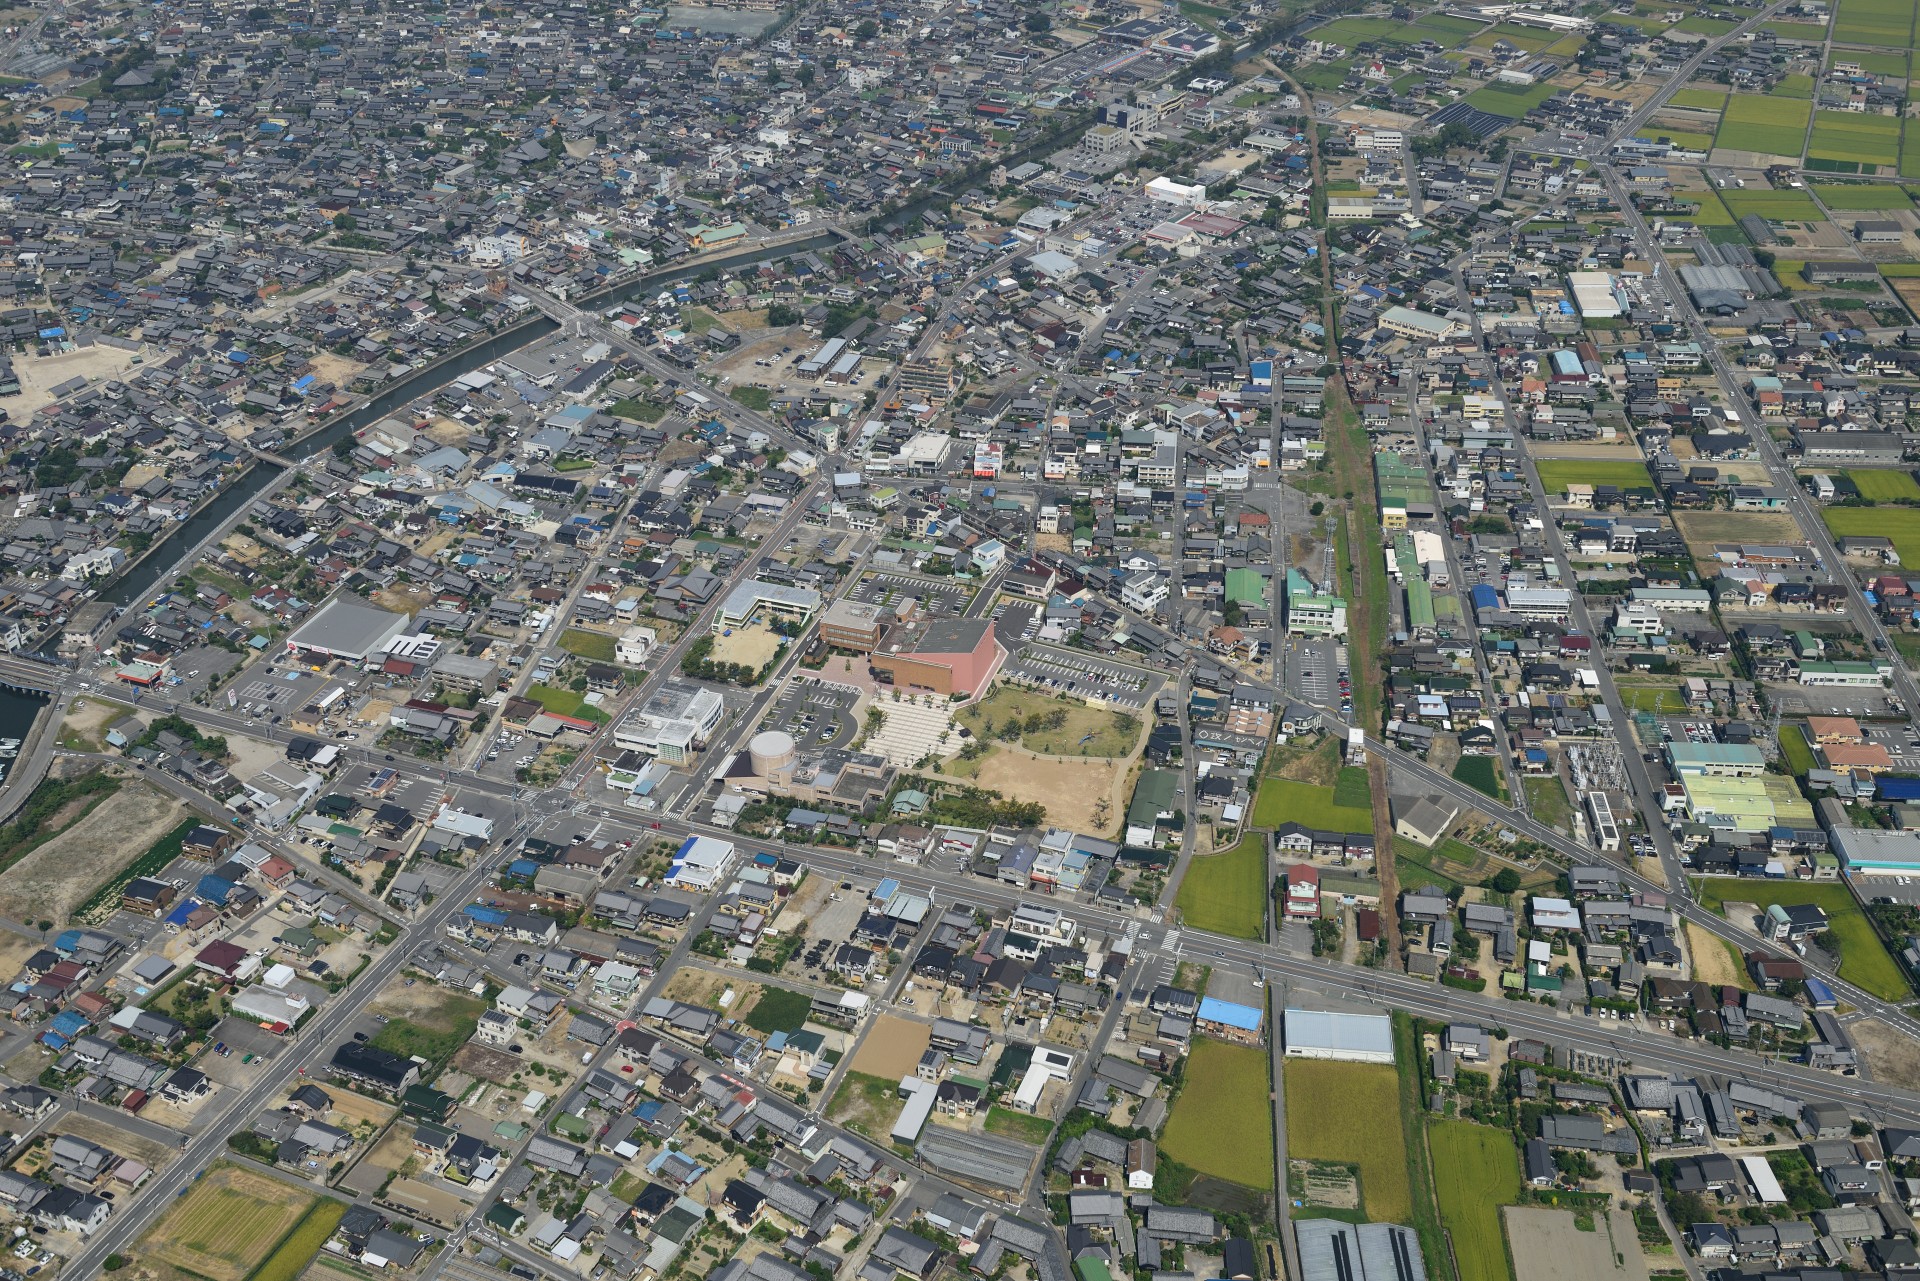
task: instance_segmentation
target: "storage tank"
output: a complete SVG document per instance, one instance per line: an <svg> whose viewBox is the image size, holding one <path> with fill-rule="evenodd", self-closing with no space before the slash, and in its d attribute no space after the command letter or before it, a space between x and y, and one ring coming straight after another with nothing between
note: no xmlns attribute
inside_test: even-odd
<svg viewBox="0 0 1920 1281"><path fill-rule="evenodd" d="M764 777L775 771L791 766L795 760L796 742L792 735L778 730L766 730L757 734L750 740L749 749L750 763L755 774Z"/></svg>

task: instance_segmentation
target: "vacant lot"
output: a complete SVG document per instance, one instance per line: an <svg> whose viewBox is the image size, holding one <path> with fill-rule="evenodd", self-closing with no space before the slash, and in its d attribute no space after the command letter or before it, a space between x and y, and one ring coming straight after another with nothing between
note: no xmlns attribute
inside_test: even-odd
<svg viewBox="0 0 1920 1281"><path fill-rule="evenodd" d="M1570 1210L1508 1206L1503 1211L1517 1277L1551 1277L1558 1281L1646 1281L1648 1270L1631 1215L1624 1211L1610 1211L1596 1223L1595 1231L1583 1231Z"/></svg>
<svg viewBox="0 0 1920 1281"><path fill-rule="evenodd" d="M1247 939L1261 939L1265 934L1268 879L1264 836L1254 832L1228 851L1191 858L1177 892L1176 902L1184 923L1190 927Z"/></svg>
<svg viewBox="0 0 1920 1281"><path fill-rule="evenodd" d="M90 696L73 700L66 710L61 723L60 741L62 746L78 751L97 752L105 750L105 731L108 726L133 711L133 707L107 699Z"/></svg>
<svg viewBox="0 0 1920 1281"><path fill-rule="evenodd" d="M1912 993L1897 962L1889 954L1847 886L1833 882L1756 881L1736 878L1703 878L1696 882L1698 898L1707 906L1725 914L1727 902L1753 902L1763 911L1771 904L1789 905L1816 904L1826 912L1831 930L1838 937L1841 950L1839 974L1844 979L1886 1000L1906 1000ZM1737 921L1741 926L1752 928L1752 921Z"/></svg>
<svg viewBox="0 0 1920 1281"><path fill-rule="evenodd" d="M958 716L959 722L984 741L1011 741L1035 753L1054 756L1123 758L1133 753L1144 727L1140 718L1042 694L1036 691L1001 684L987 698L965 708Z"/></svg>
<svg viewBox="0 0 1920 1281"><path fill-rule="evenodd" d="M1359 1167L1362 1199L1370 1221L1406 1222L1413 1209L1405 1136L1401 1124L1398 1074L1392 1066L1295 1059L1284 1064L1289 1157L1338 1162Z"/></svg>
<svg viewBox="0 0 1920 1281"><path fill-rule="evenodd" d="M1543 488L1549 495L1564 494L1571 483L1583 483L1591 485L1609 484L1624 489L1651 489L1651 479L1643 462L1628 460L1601 461L1597 460L1547 459L1536 462Z"/></svg>
<svg viewBox="0 0 1920 1281"><path fill-rule="evenodd" d="M205 1278L209 1281L243 1281L261 1265L318 1198L263 1174L223 1165L212 1168L174 1205L144 1239L140 1255L170 1266L176 1275Z"/></svg>
<svg viewBox="0 0 1920 1281"><path fill-rule="evenodd" d="M928 1025L884 1015L876 1020L863 1040L851 1065L852 1072L877 1076L896 1083L901 1076L914 1071L930 1040Z"/></svg>
<svg viewBox="0 0 1920 1281"><path fill-rule="evenodd" d="M1516 1202L1520 1192L1519 1170L1513 1139L1507 1131L1462 1121L1435 1121L1428 1130L1435 1186L1442 1220L1452 1239L1460 1281L1503 1281L1510 1276L1498 1207Z"/></svg>
<svg viewBox="0 0 1920 1281"><path fill-rule="evenodd" d="M1684 922L1687 949L1692 962L1692 978L1717 986L1751 988L1752 984L1746 973L1739 953L1733 944L1690 922Z"/></svg>
<svg viewBox="0 0 1920 1281"><path fill-rule="evenodd" d="M1904 564L1920 564L1920 560L1909 559L1920 556L1920 509L1892 507L1825 507L1821 513L1830 530L1837 536L1862 535L1884 535L1892 540Z"/></svg>
<svg viewBox="0 0 1920 1281"><path fill-rule="evenodd" d="M1714 546L1720 543L1781 543L1800 544L1804 541L1792 516L1784 513L1704 513L1689 512L1674 514L1674 522L1696 558L1711 558ZM1827 511L1870 511L1870 509L1844 509L1832 508ZM1755 467L1754 475L1760 475L1760 469Z"/></svg>
<svg viewBox="0 0 1920 1281"><path fill-rule="evenodd" d="M1193 1044L1184 1087L1174 1105L1161 1138L1161 1147L1169 1156L1203 1174L1264 1191L1275 1186L1268 1057L1263 1049L1198 1039Z"/></svg>
<svg viewBox="0 0 1920 1281"><path fill-rule="evenodd" d="M1038 802L1046 806L1049 823L1102 836L1115 836L1125 816L1127 795L1123 790L1131 774L1130 759L1060 759L1033 755L1017 748L997 746L971 761L952 760L945 768L948 774L970 779L982 788L997 791L1009 800Z"/></svg>
<svg viewBox="0 0 1920 1281"><path fill-rule="evenodd" d="M104 882L192 813L184 804L142 783L127 783L76 823L70 815L56 814L47 825L61 832L0 874L0 914L19 920L51 919L62 924ZM88 801L75 802L72 814L83 812Z"/></svg>
<svg viewBox="0 0 1920 1281"><path fill-rule="evenodd" d="M787 989L769 986L761 989L759 998L743 1018L747 1026L763 1033L799 1031L811 1008L811 998L804 994Z"/></svg>
<svg viewBox="0 0 1920 1281"><path fill-rule="evenodd" d="M898 1096L898 1082L902 1073L886 1077L850 1070L844 1077L827 1110L828 1120L884 1144L904 1105Z"/></svg>
<svg viewBox="0 0 1920 1281"><path fill-rule="evenodd" d="M609 634L569 628L561 633L558 643L563 650L595 662L611 663L615 661L617 639Z"/></svg>
<svg viewBox="0 0 1920 1281"><path fill-rule="evenodd" d="M1367 833L1373 830L1372 810L1337 804L1334 787L1302 783L1287 779L1269 778L1261 786L1254 805L1253 822L1256 827L1272 829L1289 820L1311 828L1347 833Z"/></svg>
<svg viewBox="0 0 1920 1281"><path fill-rule="evenodd" d="M435 987L403 988L380 995L370 1008L389 1015L389 1021L373 1036L372 1045L403 1056L417 1055L439 1064L450 1058L472 1035L481 1013L488 1009L488 1002ZM424 993L424 997L414 997L415 992Z"/></svg>
<svg viewBox="0 0 1920 1281"><path fill-rule="evenodd" d="M601 724L610 718L608 714L597 707L587 703L583 694L571 690L535 683L526 688L526 696L539 703L547 712Z"/></svg>
<svg viewBox="0 0 1920 1281"><path fill-rule="evenodd" d="M1810 101L1770 97L1763 95L1734 94L1730 97L1716 137L1716 145L1735 149L1795 157L1800 156L1811 108Z"/></svg>

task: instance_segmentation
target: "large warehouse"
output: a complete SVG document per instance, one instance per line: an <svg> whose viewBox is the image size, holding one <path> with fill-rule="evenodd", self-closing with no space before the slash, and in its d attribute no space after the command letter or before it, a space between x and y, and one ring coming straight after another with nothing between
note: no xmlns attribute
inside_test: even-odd
<svg viewBox="0 0 1920 1281"><path fill-rule="evenodd" d="M1828 833L1832 848L1848 872L1885 875L1920 875L1920 831L1886 831L1836 826Z"/></svg>
<svg viewBox="0 0 1920 1281"><path fill-rule="evenodd" d="M1392 1064L1395 1060L1390 1016L1382 1014L1364 1014L1309 1010L1290 1007L1284 1013L1284 1056L1368 1063Z"/></svg>
<svg viewBox="0 0 1920 1281"><path fill-rule="evenodd" d="M383 610L351 597L341 596L329 601L296 628L286 641L289 651L309 661L335 659L364 664L372 656L383 654L388 643L405 631L410 622L408 616Z"/></svg>
<svg viewBox="0 0 1920 1281"><path fill-rule="evenodd" d="M997 648L990 620L961 618L913 624L889 632L881 648L872 653L870 663L873 671L886 675L896 687L945 695L971 695L983 690L997 663Z"/></svg>

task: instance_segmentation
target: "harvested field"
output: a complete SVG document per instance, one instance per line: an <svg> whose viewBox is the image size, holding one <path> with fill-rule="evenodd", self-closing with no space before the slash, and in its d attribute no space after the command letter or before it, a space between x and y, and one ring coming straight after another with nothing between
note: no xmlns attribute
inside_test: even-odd
<svg viewBox="0 0 1920 1281"><path fill-rule="evenodd" d="M184 804L142 783L128 783L80 821L36 849L0 876L0 914L19 920L48 919L63 922L124 864L147 850L192 813ZM102 858L102 851L114 852L112 857Z"/></svg>
<svg viewBox="0 0 1920 1281"><path fill-rule="evenodd" d="M874 1023L864 1038L850 1066L852 1071L894 1081L914 1071L930 1042L930 1030L927 1025L882 1014Z"/></svg>
<svg viewBox="0 0 1920 1281"><path fill-rule="evenodd" d="M195 1182L186 1196L176 1202L143 1240L137 1255L148 1261L164 1265L162 1277L197 1277L212 1281L243 1281L266 1259L317 1198L276 1179L236 1167L220 1165Z"/></svg>

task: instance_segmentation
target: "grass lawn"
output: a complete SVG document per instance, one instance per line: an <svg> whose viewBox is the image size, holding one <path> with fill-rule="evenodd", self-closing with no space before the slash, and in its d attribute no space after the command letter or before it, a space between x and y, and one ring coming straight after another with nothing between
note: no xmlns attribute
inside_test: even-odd
<svg viewBox="0 0 1920 1281"><path fill-rule="evenodd" d="M1543 487L1551 494L1565 494L1569 483L1612 484L1624 489L1651 489L1651 479L1644 463L1630 460L1601 460L1547 459L1536 462Z"/></svg>
<svg viewBox="0 0 1920 1281"><path fill-rule="evenodd" d="M1680 715L1685 713L1687 706L1684 698L1677 689L1667 685L1639 684L1616 682L1623 705L1630 711L1642 711L1655 715Z"/></svg>
<svg viewBox="0 0 1920 1281"><path fill-rule="evenodd" d="M1823 184L1815 183L1812 189L1817 198L1831 209L1853 211L1909 210L1914 204L1904 189L1889 183L1847 183Z"/></svg>
<svg viewBox="0 0 1920 1281"><path fill-rule="evenodd" d="M1796 725L1782 725L1779 730L1779 744L1783 758L1796 776L1805 777L1816 765L1815 758L1803 731Z"/></svg>
<svg viewBox="0 0 1920 1281"><path fill-rule="evenodd" d="M1565 787L1557 775L1527 777L1524 782L1530 812L1539 822L1571 830L1571 806Z"/></svg>
<svg viewBox="0 0 1920 1281"><path fill-rule="evenodd" d="M729 390L729 397L747 408L759 412L764 412L770 407L772 392L766 388L747 385L734 387Z"/></svg>
<svg viewBox="0 0 1920 1281"><path fill-rule="evenodd" d="M1051 1136L1052 1123L1048 1118L995 1106L990 1107L984 1127L987 1132L1043 1147Z"/></svg>
<svg viewBox="0 0 1920 1281"><path fill-rule="evenodd" d="M1504 792L1498 771L1492 758L1483 756L1464 756L1456 764L1451 776L1493 799L1500 800L1504 798Z"/></svg>
<svg viewBox="0 0 1920 1281"><path fill-rule="evenodd" d="M608 714L585 702L584 694L567 689L563 689L537 683L527 687L526 696L541 704L547 712L602 724L609 719Z"/></svg>
<svg viewBox="0 0 1920 1281"><path fill-rule="evenodd" d="M1252 940L1263 938L1268 884L1265 838L1261 833L1251 833L1226 852L1196 856L1189 861L1175 898L1184 923L1189 927Z"/></svg>
<svg viewBox="0 0 1920 1281"><path fill-rule="evenodd" d="M1901 139L1900 120L1896 118L1841 111L1820 110L1815 113L1813 129L1807 152L1809 157L1876 165L1894 166L1898 164Z"/></svg>
<svg viewBox="0 0 1920 1281"><path fill-rule="evenodd" d="M1399 1101L1400 1083L1396 1068L1387 1065L1292 1059L1283 1066L1290 1159L1324 1160L1358 1165L1364 1207L1369 1220L1405 1223L1412 1211L1412 1198L1406 1138L1401 1122Z"/></svg>
<svg viewBox="0 0 1920 1281"><path fill-rule="evenodd" d="M1339 771L1334 788L1334 803L1338 806L1359 809L1371 809L1371 785L1366 769L1358 766L1342 766Z"/></svg>
<svg viewBox="0 0 1920 1281"><path fill-rule="evenodd" d="M279 1244L272 1255L249 1277L247 1281L297 1281L333 1233L348 1208L344 1202L331 1198L325 1198L312 1208L301 1221Z"/></svg>
<svg viewBox="0 0 1920 1281"><path fill-rule="evenodd" d="M1507 1131L1463 1121L1437 1120L1429 1123L1428 1137L1440 1214L1451 1238L1460 1281L1503 1281L1511 1275L1499 1207L1517 1203L1521 1189L1519 1169L1513 1139Z"/></svg>
<svg viewBox="0 0 1920 1281"><path fill-rule="evenodd" d="M1830 507L1822 508L1822 517L1835 537L1854 535L1884 535L1892 540L1904 564L1911 565L1920 564L1920 509L1889 507Z"/></svg>
<svg viewBox="0 0 1920 1281"><path fill-rule="evenodd" d="M562 632L558 640L559 647L565 651L592 661L610 663L614 661L616 649L616 638L606 634L569 629Z"/></svg>
<svg viewBox="0 0 1920 1281"><path fill-rule="evenodd" d="M1016 720L1022 727L1016 741L1027 750L1047 755L1118 758L1130 755L1139 741L1143 726L1138 717L1087 706L1076 701L1051 697L1038 691L1002 684L985 699L964 709L956 719L983 742L1002 741L1002 731ZM1058 726L1047 724L1049 719L1058 719Z"/></svg>
<svg viewBox="0 0 1920 1281"><path fill-rule="evenodd" d="M806 1019L811 1008L811 999L808 995L779 987L769 986L763 988L757 1001L743 1020L747 1026L761 1032L768 1033L779 1031L793 1032L799 1030Z"/></svg>
<svg viewBox="0 0 1920 1281"><path fill-rule="evenodd" d="M1175 1160L1201 1173L1262 1191L1274 1187L1274 1166L1267 1052L1260 1048L1195 1038L1182 1089L1174 1103L1160 1141L1161 1148ZM1352 1067L1327 1062L1326 1067ZM1351 1098L1338 1106L1351 1106Z"/></svg>
<svg viewBox="0 0 1920 1281"><path fill-rule="evenodd" d="M1312 828L1349 833L1365 833L1373 830L1372 809L1340 805L1336 799L1336 789L1284 779L1270 778L1262 783L1254 805L1253 822L1256 827L1271 829L1286 821L1295 821Z"/></svg>
<svg viewBox="0 0 1920 1281"><path fill-rule="evenodd" d="M1729 99L1715 140L1718 146L1764 153L1798 157L1801 153L1811 108L1811 101L1752 94L1732 94Z"/></svg>
<svg viewBox="0 0 1920 1281"><path fill-rule="evenodd" d="M1737 218L1752 213L1771 221L1819 221L1822 216L1812 197L1803 191L1788 190L1774 191L1728 191L1723 189L1720 194L1729 211Z"/></svg>
<svg viewBox="0 0 1920 1281"><path fill-rule="evenodd" d="M1724 905L1727 901L1756 903L1763 911L1768 905L1818 904L1827 914L1830 927L1841 941L1840 977L1885 1000L1905 1000L1913 993L1898 964L1887 951L1847 886L1836 882L1802 882L1732 878L1701 878L1695 882L1697 896L1704 905L1725 915Z"/></svg>
<svg viewBox="0 0 1920 1281"><path fill-rule="evenodd" d="M1863 498L1873 502L1883 502L1901 500L1920 501L1920 486L1910 472L1878 469L1868 470L1848 470L1845 475L1853 482Z"/></svg>
<svg viewBox="0 0 1920 1281"><path fill-rule="evenodd" d="M481 1014L490 1006L481 999L449 993L441 997L436 1017L417 1022L401 1017L391 1018L373 1037L369 1044L405 1057L418 1056L436 1064L452 1056L472 1035Z"/></svg>

